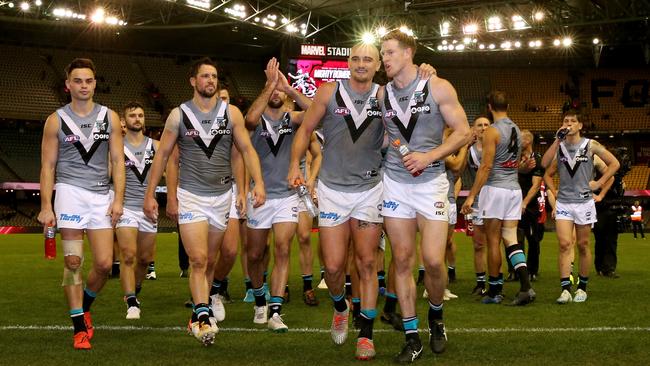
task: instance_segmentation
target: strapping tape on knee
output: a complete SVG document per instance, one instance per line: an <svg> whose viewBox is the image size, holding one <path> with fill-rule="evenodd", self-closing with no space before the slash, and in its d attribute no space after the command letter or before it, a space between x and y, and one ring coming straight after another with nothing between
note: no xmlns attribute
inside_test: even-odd
<svg viewBox="0 0 650 366"><path fill-rule="evenodd" d="M64 268L62 286L78 285L82 285L82 268L84 259L83 252L83 240L62 240L62 244L64 256L64 261L66 261L65 257L74 256L79 257L79 265L73 269L69 268L68 264L64 262Z"/></svg>

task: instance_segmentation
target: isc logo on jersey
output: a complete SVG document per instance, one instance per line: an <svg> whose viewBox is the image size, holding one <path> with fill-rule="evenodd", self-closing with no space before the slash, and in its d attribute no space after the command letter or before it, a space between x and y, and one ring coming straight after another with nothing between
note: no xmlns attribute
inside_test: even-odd
<svg viewBox="0 0 650 366"><path fill-rule="evenodd" d="M429 114L431 110L431 108L429 104L425 104L421 106L415 106L411 107L411 112L412 114L419 113Z"/></svg>
<svg viewBox="0 0 650 366"><path fill-rule="evenodd" d="M64 141L67 143L74 143L79 141L80 139L81 138L77 135L73 134L69 135L66 135Z"/></svg>
<svg viewBox="0 0 650 366"><path fill-rule="evenodd" d="M346 116L350 114L350 113L349 109L341 107L334 109L334 113L335 115Z"/></svg>

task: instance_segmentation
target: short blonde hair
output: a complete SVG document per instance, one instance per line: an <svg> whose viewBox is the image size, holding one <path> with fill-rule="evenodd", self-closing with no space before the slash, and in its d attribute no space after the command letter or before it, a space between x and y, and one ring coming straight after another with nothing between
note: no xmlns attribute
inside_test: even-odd
<svg viewBox="0 0 650 366"><path fill-rule="evenodd" d="M396 29L391 31L385 35L381 38L381 42L383 42L391 40L395 40L399 43L400 47L404 49L409 48L412 50L412 54L414 57L417 49L417 43L413 37L408 35L400 30Z"/></svg>

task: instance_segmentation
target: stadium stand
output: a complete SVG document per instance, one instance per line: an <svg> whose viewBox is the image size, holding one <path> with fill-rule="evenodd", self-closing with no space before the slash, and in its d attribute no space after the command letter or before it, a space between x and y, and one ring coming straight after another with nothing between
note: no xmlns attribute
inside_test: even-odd
<svg viewBox="0 0 650 366"><path fill-rule="evenodd" d="M635 165L626 175L623 179L625 186L625 190L637 190L648 189L650 182L649 183L650 176L650 167L646 166L639 165Z"/></svg>

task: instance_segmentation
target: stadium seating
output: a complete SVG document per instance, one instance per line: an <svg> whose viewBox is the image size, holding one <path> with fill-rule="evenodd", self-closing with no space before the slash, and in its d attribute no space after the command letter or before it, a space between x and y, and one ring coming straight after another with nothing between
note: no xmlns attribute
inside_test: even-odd
<svg viewBox="0 0 650 366"><path fill-rule="evenodd" d="M639 165L635 165L626 175L623 179L625 186L626 190L639 190L648 189L649 180L650 176L650 167L646 166Z"/></svg>

